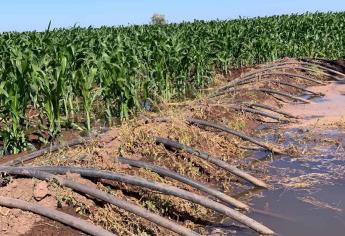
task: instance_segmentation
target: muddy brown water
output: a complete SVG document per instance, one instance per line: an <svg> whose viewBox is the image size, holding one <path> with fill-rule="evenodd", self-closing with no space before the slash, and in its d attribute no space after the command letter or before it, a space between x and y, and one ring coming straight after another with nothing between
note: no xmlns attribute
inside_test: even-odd
<svg viewBox="0 0 345 236"><path fill-rule="evenodd" d="M252 207L277 214L280 218L263 215L259 213L251 213L250 216L258 220L271 228L280 235L312 235L316 236L333 235L344 235L345 229L345 155L344 151L345 143L345 134L341 133L336 130L329 130L319 133L321 141L327 138L335 138L338 142L331 144L320 146L318 142L311 140L302 144L295 144L308 150L313 150L314 152L301 158L281 157L274 158L270 165L269 171L271 176L271 182L273 189L267 191L263 191L252 199L251 203ZM299 142L295 139L290 137L300 136L299 130L289 130L286 134L288 141L285 143ZM249 232L247 233L243 232L238 235L256 235Z"/></svg>
<svg viewBox="0 0 345 236"><path fill-rule="evenodd" d="M251 160L254 156L256 162L266 163L268 167L269 181L272 188L268 190L258 190L248 191L238 199L249 198L252 208L264 211L272 215L253 212L247 215L271 228L279 235L290 236L323 236L327 235L338 236L345 235L345 95L345 86L332 83L326 86L311 87L313 91L323 92L327 95L322 98L314 98L312 104L287 105L282 109L302 118L298 123L282 127L270 127L268 128L283 130L283 146L288 147L293 147L301 153L295 157L285 156L272 156L265 152L259 151L250 154ZM214 235L258 235L251 230L238 225L234 222L227 220L218 225L209 228ZM268 141L278 141L277 131L265 136Z"/></svg>

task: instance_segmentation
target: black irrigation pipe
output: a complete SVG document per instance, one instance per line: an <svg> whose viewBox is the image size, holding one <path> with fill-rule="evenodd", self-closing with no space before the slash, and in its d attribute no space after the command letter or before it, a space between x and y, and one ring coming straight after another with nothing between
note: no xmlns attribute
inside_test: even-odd
<svg viewBox="0 0 345 236"><path fill-rule="evenodd" d="M259 115L265 117L266 117L282 122L287 123L291 121L288 119L273 115L263 111L247 107L239 107L241 106L229 105L232 107L236 110L238 111L247 112Z"/></svg>
<svg viewBox="0 0 345 236"><path fill-rule="evenodd" d="M280 110L276 108L265 104L257 103L253 103L248 105L251 107L257 107L272 111L273 112L283 115L286 117L297 119L298 119L300 118L291 114Z"/></svg>
<svg viewBox="0 0 345 236"><path fill-rule="evenodd" d="M294 100L309 104L310 103L312 102L308 100L288 93L276 90L261 88L258 89L251 89L252 91L256 91L272 94L274 94L289 98L293 100Z"/></svg>
<svg viewBox="0 0 345 236"><path fill-rule="evenodd" d="M267 66L263 68L257 69L244 74L231 81L230 82L228 85L221 88L219 89L221 90L226 89L227 86L231 87L236 84L247 78L257 77L257 75L264 73L262 72L270 71L278 69L298 69L303 71L304 70L315 72L316 71L309 68L306 68L298 66L294 67L287 65L274 65L272 66ZM317 81L317 83L321 84L325 84L323 82L315 80L314 82Z"/></svg>
<svg viewBox="0 0 345 236"><path fill-rule="evenodd" d="M298 59L301 61L311 62L310 61L313 63L318 62L323 63L320 65L323 65L327 67L327 66L331 66L332 65L328 65L334 61L326 58L318 57L303 57Z"/></svg>
<svg viewBox="0 0 345 236"><path fill-rule="evenodd" d="M289 83L281 81L271 81L274 83L283 85L298 89L304 92L317 96L325 96L325 94L318 92L320 93L314 92L301 86L296 85Z"/></svg>
<svg viewBox="0 0 345 236"><path fill-rule="evenodd" d="M257 186L265 188L268 188L267 184L251 175L241 170L236 167L231 165L226 162L221 160L218 158L212 156L205 152L195 149L191 147L172 140L159 137L156 137L156 143L159 144L163 144L164 146L176 149L185 151L188 153L196 156L226 170L235 175Z"/></svg>
<svg viewBox="0 0 345 236"><path fill-rule="evenodd" d="M184 227L172 221L151 212L138 206L126 201L117 198L112 195L107 193L83 184L70 180L66 178L54 175L37 169L20 167L0 166L0 172L4 172L10 175L16 175L29 177L47 181L57 181L61 185L72 189L76 191L104 201L110 204L112 204L127 211L131 212L152 222L160 226L170 230L178 234L186 236L198 236L199 234ZM60 170L55 172L63 173L67 173L61 169Z"/></svg>
<svg viewBox="0 0 345 236"><path fill-rule="evenodd" d="M185 190L164 184L147 180L136 176L132 176L108 171L104 171L77 167L72 167L60 166L56 167L48 166L42 167L30 167L26 168L18 167L0 167L0 171L12 174L5 168L16 168L26 173L34 171L43 173L46 176L52 176L46 172L57 174L77 173L84 177L105 179L118 181L144 187L170 195L176 196L187 200L213 210L237 221L262 234L274 234L274 232L265 226L241 213L222 204L214 201L203 196L198 195ZM71 186L71 181L65 178L61 181L59 177L57 177L60 183L65 186L80 191L80 184L75 182ZM96 191L102 193L102 195L108 195L108 194L84 185L84 187L89 188L87 193L84 188L81 192L96 197L89 192ZM194 232L188 230L189 235L199 235ZM172 230L176 230L173 232L181 233L176 231L177 225L175 223L175 228L169 228ZM186 228L182 227L184 235L187 233ZM159 222L162 227L162 216ZM165 219L165 220L171 224L171 221ZM104 200L104 198L95 197L100 198L98 199ZM156 218L157 219L157 215L153 214ZM150 221L154 222L152 218ZM110 193L109 196L113 197ZM109 198L105 198L105 199L109 200Z"/></svg>
<svg viewBox="0 0 345 236"><path fill-rule="evenodd" d="M340 75L341 77L345 78L345 74L320 64L321 63L309 62L298 59L298 62L290 61L288 61L274 62L266 65L261 69L281 67L279 68L286 67L291 67L291 69L296 69L303 70L316 73L320 73L333 79L334 80L338 81L342 81L343 79L333 75L334 74Z"/></svg>
<svg viewBox="0 0 345 236"><path fill-rule="evenodd" d="M55 174L63 174L67 172L77 173L84 177L99 178L118 181L125 183L132 184L138 186L161 192L161 193L175 196L203 205L203 202L207 201L205 197L186 191L182 189L165 184L157 182L150 181L140 177L123 174L117 173L115 172L103 171L92 169L73 167L50 167L34 167L39 170L50 172L54 171ZM248 206L234 199L230 204L242 209L248 210L249 208ZM208 205L212 206L212 202ZM214 210L212 207L208 207Z"/></svg>
<svg viewBox="0 0 345 236"><path fill-rule="evenodd" d="M214 106L218 106L227 108L231 108L237 111L246 112L256 114L261 116L270 118L281 122L286 123L290 122L290 120L283 117L280 117L266 112L249 107L234 105L236 104L229 104L225 105L221 104L209 104L207 105Z"/></svg>
<svg viewBox="0 0 345 236"><path fill-rule="evenodd" d="M86 221L62 212L58 211L54 209L44 207L38 204L32 203L25 201L17 199L6 197L0 196L0 206L11 208L15 208L34 213L46 217L64 224L79 230L89 235L98 236L115 236L115 234L101 228Z"/></svg>
<svg viewBox="0 0 345 236"><path fill-rule="evenodd" d="M275 90L269 89L260 88L258 89L253 89L254 91L258 91L271 94L276 94L282 96L298 101L305 103L312 103L309 100L295 96L291 94Z"/></svg>
<svg viewBox="0 0 345 236"><path fill-rule="evenodd" d="M247 91L255 91L278 95L289 98L293 100L294 100L309 104L310 103L312 103L309 100L295 96L291 94L275 90L262 88L258 88L260 89L247 89ZM211 97L209 98L213 98L217 96L220 96L227 93L232 92L236 92L242 90L241 88L233 88L231 89L219 92L215 94Z"/></svg>
<svg viewBox="0 0 345 236"><path fill-rule="evenodd" d="M280 154L284 154L284 152L278 148L275 147L260 141L255 138L249 137L249 136L245 134L229 128L223 125L217 124L203 120L192 118L187 118L187 120L186 121L191 124L199 126L206 126L220 130L236 136L246 141L248 141L266 149L274 153Z"/></svg>
<svg viewBox="0 0 345 236"><path fill-rule="evenodd" d="M276 76L287 76L290 78L297 78L305 80L316 83L321 85L325 85L326 84L318 80L303 75L285 72L267 72L263 73L259 72L252 75L248 76L239 77L239 78L232 81L227 85L220 88L210 96L211 98L225 94L225 92L224 91L235 86L242 85L253 82L257 77Z"/></svg>
<svg viewBox="0 0 345 236"><path fill-rule="evenodd" d="M256 77L263 72L272 70L281 69L296 69L304 71L315 72L321 72L310 68L301 66L290 66L295 64L299 64L300 63L292 62L281 62L277 63L269 64L262 68L251 71L244 74L231 81L228 85L221 88L216 91L220 91L231 87L239 83L244 80L248 79L252 79ZM342 81L345 79L341 79L323 71L321 71L323 74L337 81ZM305 76L299 75L300 78L312 81L320 84L324 84L323 82L312 79ZM345 77L345 74L342 73L325 67L322 68L325 70L329 70L330 72L339 74ZM318 66L317 64L303 63L306 65L313 66L311 65ZM283 73L285 74L289 74L294 75L290 73ZM264 74L268 74L270 73L266 73Z"/></svg>
<svg viewBox="0 0 345 236"><path fill-rule="evenodd" d="M307 80L308 81L313 82L320 85L325 85L325 83L315 79L311 78L307 76L293 73L285 72L281 72L277 71L279 72L266 72L263 74L256 75L256 77L259 76L263 77L270 76L286 76L290 78L298 78L303 80Z"/></svg>
<svg viewBox="0 0 345 236"><path fill-rule="evenodd" d="M238 82L238 83L230 85L223 87L221 91L219 91L212 96L212 97L219 96L218 92L221 95L223 95L227 90L236 86L240 86L258 81L259 78L262 78L272 76L288 76L289 78L303 78L300 76L298 75L294 76L294 74L288 73L281 73L277 72L279 73L269 73L259 74L246 78L245 78L241 81ZM304 80L304 78L308 78L307 80L312 82L316 82L318 80L311 79L313 78L303 77ZM318 83L316 84L324 85L324 83Z"/></svg>
<svg viewBox="0 0 345 236"><path fill-rule="evenodd" d="M84 138L82 139L75 139L68 142L62 144L58 144L44 148L41 149L30 153L10 161L0 164L0 166L2 165L6 165L15 166L34 159L48 153L58 151L56 150L62 149L68 147L72 147L78 145L82 145L89 141L90 138Z"/></svg>
<svg viewBox="0 0 345 236"><path fill-rule="evenodd" d="M234 200L239 201L229 196L220 191L195 180L192 179L165 168L159 167L146 162L129 159L121 157L116 158L120 163L129 165L133 167L142 168L152 171L160 175L174 179L209 194L226 203L233 205L231 202ZM250 208L247 206L250 211L261 214L279 219L288 220L292 221L283 216L270 212L265 211L263 210Z"/></svg>
<svg viewBox="0 0 345 236"><path fill-rule="evenodd" d="M51 172L52 170L56 171L61 171L58 173L63 173L70 171L71 172L80 174L85 177L88 177L108 179L122 182L139 186L158 191L164 194L172 195L183 198L187 200L194 199L192 198L197 198L195 193L184 192L184 190L165 184L157 182L150 181L140 177L123 174L117 173L115 172L103 171L92 169L73 167L60 167L59 165L58 170L57 167L50 168L52 167L36 167L34 168L43 171ZM248 210L248 206L235 199L231 204L239 208L243 209ZM180 194L182 190L182 195ZM59 172L55 172L53 173L57 173ZM183 196L186 195L187 197Z"/></svg>
<svg viewBox="0 0 345 236"><path fill-rule="evenodd" d="M339 77L333 75L332 73L335 73L342 76L343 77L345 77L345 75L341 73L323 66L314 63L304 62L295 62L289 61L291 62L285 62L273 63L265 67L268 68L278 68L276 67L282 68L286 67L288 68L302 70L316 73L320 73L336 81L340 81L344 79L338 78ZM317 70L309 67L315 67L320 70Z"/></svg>
<svg viewBox="0 0 345 236"><path fill-rule="evenodd" d="M329 77L329 78L334 80L335 81L343 81L345 80L341 78L337 78L339 77L333 75L333 74L325 72L321 70L322 71L319 71L309 68L308 69L307 67L303 69L310 72L319 73L320 73L327 77ZM303 70L302 68L304 67L299 67L301 68L296 68L302 70ZM344 75L343 76L344 78Z"/></svg>
<svg viewBox="0 0 345 236"><path fill-rule="evenodd" d="M276 71L272 72L268 72L256 74L249 77L244 77L244 79L235 85L242 85L244 82L247 83L251 81L256 79L258 77L277 76L287 76L290 78L297 78L308 81L313 82L320 85L325 85L325 83L315 79L309 77L304 75L296 74L287 72L283 72Z"/></svg>
<svg viewBox="0 0 345 236"><path fill-rule="evenodd" d="M312 61L312 62L301 59L299 60L302 65L307 65L312 67L315 66L330 73L336 74L342 76L345 80L345 74L341 72L329 67L322 63L318 61ZM337 80L339 81L343 79L338 78Z"/></svg>
<svg viewBox="0 0 345 236"><path fill-rule="evenodd" d="M118 157L117 160L122 164L126 164L135 167L140 168L144 168L148 170L152 171L160 175L171 178L188 185L215 197L220 200L228 204L230 204L242 209L249 210L249 206L236 199L229 196L224 193L204 184L198 181L182 175L168 169L153 165L149 163L141 161L133 160L121 157Z"/></svg>
<svg viewBox="0 0 345 236"><path fill-rule="evenodd" d="M231 83L234 81L232 81L227 85L223 87L218 89L208 97L209 99L212 98L223 95L230 91L229 89L233 88L233 87L242 85L250 83L254 81L257 77L276 76L287 76L290 78L298 78L306 80L317 83L321 85L325 85L325 83L323 83L317 80L310 78L306 76L291 73L279 72L271 72L273 73L256 74L247 78L245 77L244 76L242 80L235 82L237 83Z"/></svg>
<svg viewBox="0 0 345 236"><path fill-rule="evenodd" d="M326 68L332 73L340 75L344 77L345 77L345 75L342 71L336 70L338 69L335 61L329 60L330 59L318 58L301 58L300 61L310 63L319 65ZM343 70L345 69L345 67L341 65L340 65Z"/></svg>
<svg viewBox="0 0 345 236"><path fill-rule="evenodd" d="M322 61L328 63L332 62L333 61L328 59L322 58L315 58L317 57L311 58L306 57L294 58L290 58L286 57L288 58L283 58L279 59L269 62L262 64L262 66L266 66L266 67L275 65L280 64L301 64L305 62L309 63L309 66L317 66L315 62L316 59L318 61L316 62ZM325 65L324 63L319 65L327 68L328 70L327 64ZM287 59L292 59L297 61L298 62L291 61L287 61Z"/></svg>

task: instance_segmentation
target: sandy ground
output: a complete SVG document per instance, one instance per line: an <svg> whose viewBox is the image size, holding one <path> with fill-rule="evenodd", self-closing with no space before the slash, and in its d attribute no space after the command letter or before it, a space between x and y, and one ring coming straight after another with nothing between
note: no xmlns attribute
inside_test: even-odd
<svg viewBox="0 0 345 236"><path fill-rule="evenodd" d="M46 182L30 179L15 179L8 185L2 188L1 189L1 195L3 196L10 197L40 204L40 205L51 208L55 208L56 204L55 198L51 196ZM7 235L11 236L24 234L29 232L32 226L43 220L43 218L37 215L28 212L24 212L20 210L16 209L8 209L0 206L0 235ZM35 196L37 197L35 200Z"/></svg>

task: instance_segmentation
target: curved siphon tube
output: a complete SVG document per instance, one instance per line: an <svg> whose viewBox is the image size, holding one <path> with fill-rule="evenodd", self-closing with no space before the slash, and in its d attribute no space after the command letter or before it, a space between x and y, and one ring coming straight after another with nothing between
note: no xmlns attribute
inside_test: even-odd
<svg viewBox="0 0 345 236"><path fill-rule="evenodd" d="M144 168L148 170L152 171L163 176L165 176L176 180L209 194L226 203L242 209L249 210L249 206L232 197L227 195L224 193L204 184L198 181L182 175L168 169L157 166L151 164L146 162L129 159L121 157L116 158L120 163L125 164L127 164L134 167L140 168Z"/></svg>
<svg viewBox="0 0 345 236"><path fill-rule="evenodd" d="M4 165L15 166L25 162L28 161L32 160L50 152L54 152L60 149L68 147L73 147L73 146L85 144L87 141L88 143L89 138L84 138L82 139L75 139L68 142L62 144L58 144L40 149L41 150L34 151L30 153L10 161L0 164L0 166Z"/></svg>
<svg viewBox="0 0 345 236"><path fill-rule="evenodd" d="M269 89L260 88L258 89L254 89L254 91L258 91L271 94L276 94L282 96L298 101L309 104L310 103L312 103L309 100L295 96L291 94L275 90Z"/></svg>
<svg viewBox="0 0 345 236"><path fill-rule="evenodd" d="M205 152L200 151L186 145L179 143L175 141L159 137L156 138L156 143L165 145L165 146L181 150L183 150L191 154L199 157L215 165L224 169L237 176L242 178L247 181L257 186L265 188L268 188L267 184L251 175L241 170L236 167L229 164L228 163L221 160L212 156Z"/></svg>
<svg viewBox="0 0 345 236"><path fill-rule="evenodd" d="M226 94L229 90L229 89L234 87L237 86L246 84L250 83L256 79L257 77L276 76L287 76L290 78L297 78L302 79L316 83L321 85L325 85L325 83L319 81L312 78L307 77L307 76L296 74L284 72L267 72L263 74L259 74L263 72L257 72L259 73L248 76L240 77L236 79L231 81L228 85L226 85L216 90L217 91L213 93L207 98L213 98Z"/></svg>
<svg viewBox="0 0 345 236"><path fill-rule="evenodd" d="M66 178L54 175L46 172L31 168L18 167L4 166L0 166L0 172L4 172L11 175L16 175L25 176L47 181L57 181L61 185L72 189L78 192L83 193L106 202L133 213L150 221L160 226L170 230L178 234L185 236L199 236L199 234L184 227L172 221L151 212L147 210L129 202L119 199L110 194L80 183L70 180ZM65 173L63 171L59 173Z"/></svg>
<svg viewBox="0 0 345 236"><path fill-rule="evenodd" d="M291 120L284 118L274 115L268 113L263 111L248 107L244 107L233 105L228 105L230 106L236 110L238 111L247 112L260 115L261 116L266 117L282 122L287 123Z"/></svg>
<svg viewBox="0 0 345 236"><path fill-rule="evenodd" d="M270 231L267 227L252 219L243 214L220 203L214 201L206 197L199 195L193 193L176 187L167 185L162 183L154 182L140 177L127 175L109 171L103 171L94 169L90 169L77 167L73 167L59 166L55 167L51 166L41 166L33 167L21 168L27 170L42 171L56 174L77 173L84 177L105 179L112 180L135 185L158 191L165 194L170 195L176 196L200 205L213 210L219 213L229 217L247 226L260 233L266 234Z"/></svg>
<svg viewBox="0 0 345 236"><path fill-rule="evenodd" d="M283 115L290 118L298 119L299 117L293 115L287 112L282 111L276 108L265 104L257 103L253 103L248 105L251 107L257 107L272 111L279 114Z"/></svg>
<svg viewBox="0 0 345 236"><path fill-rule="evenodd" d="M299 77L303 79L309 80L319 84L325 84L324 82L312 79L302 75L296 75L292 73L282 72L276 72L264 73L262 72L270 71L278 69L295 69L308 70L314 72L316 71L309 68L306 68L298 66L297 67L293 67L286 65L271 65L263 68L257 69L243 74L229 82L228 85L226 85L218 89L217 91L221 91L234 86L246 80L247 79L253 79L258 76L263 75L268 75L271 73L272 75L277 74L283 74L287 75L290 74L290 76L294 75L295 77Z"/></svg>
<svg viewBox="0 0 345 236"><path fill-rule="evenodd" d="M83 220L60 211L42 206L38 204L12 198L0 196L0 206L11 208L17 208L25 211L29 211L36 214L41 215L69 226L79 230L89 235L98 236L114 236L116 235L104 229L92 224L85 220Z"/></svg>
<svg viewBox="0 0 345 236"><path fill-rule="evenodd" d="M304 92L309 93L316 96L325 96L325 94L321 93L314 92L301 86L296 85L289 83L281 81L271 81L274 83L283 85L298 89Z"/></svg>
<svg viewBox="0 0 345 236"><path fill-rule="evenodd" d="M285 153L281 150L268 144L264 144L266 143L260 141L255 138L250 137L247 135L237 131L229 128L223 125L222 125L207 121L193 118L187 118L186 121L191 124L199 126L205 126L217 129L233 135L239 137L244 140L253 143L270 151L274 153L283 154Z"/></svg>
<svg viewBox="0 0 345 236"><path fill-rule="evenodd" d="M167 228L175 232L178 228L182 232L190 234L182 234L185 235L199 235L192 231L185 231L186 228L178 225L166 219L134 205L116 198L111 195L101 191L68 179L52 175L46 171L58 174L65 174L69 172L74 173L93 178L100 178L119 181L134 184L141 186L145 185L152 189L155 189L159 191L164 191L171 194L201 205L231 218L262 234L271 235L275 233L272 230L245 215L226 206L202 196L171 186L151 181L138 177L121 174L108 171L101 171L93 169L89 169L76 167L67 167L63 166L55 167L48 166L44 167L12 167L0 166L0 172L5 172L9 174L15 174L33 177L40 179L49 180L55 179L62 185L97 198L134 213L160 225L164 227L174 224L174 227ZM176 190L180 193L177 195Z"/></svg>

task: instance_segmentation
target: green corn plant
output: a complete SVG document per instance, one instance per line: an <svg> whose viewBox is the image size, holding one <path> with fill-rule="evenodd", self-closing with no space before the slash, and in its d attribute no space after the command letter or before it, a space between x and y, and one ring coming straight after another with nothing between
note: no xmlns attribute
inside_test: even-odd
<svg viewBox="0 0 345 236"><path fill-rule="evenodd" d="M62 56L61 55L58 66L46 71L40 70L38 74L39 78L35 80L38 84L37 87L39 88L40 96L39 100L41 109L43 110L41 117L41 126L48 130L48 141L53 141L61 131L61 101L65 92L66 73L67 61L66 57ZM47 125L44 124L45 117L47 120Z"/></svg>
<svg viewBox="0 0 345 236"><path fill-rule="evenodd" d="M93 67L89 68L83 67L78 71L77 76L78 85L82 99L82 102L85 114L86 122L86 127L87 131L91 131L91 116L92 106L97 97L99 97L102 91L101 89L95 89L94 85L97 72L97 69Z"/></svg>
<svg viewBox="0 0 345 236"><path fill-rule="evenodd" d="M10 110L8 121L4 124L4 128L0 132L0 136L3 141L3 147L2 154L16 154L26 149L28 145L24 131L23 126L22 128L21 120L24 118L20 108L18 105L18 94L12 94L10 93L7 98L8 98L8 107Z"/></svg>
<svg viewBox="0 0 345 236"><path fill-rule="evenodd" d="M101 89L102 93L101 95L103 100L105 109L104 110L104 116L106 120L108 125L112 125L112 118L114 113L112 108L113 106L112 101L112 97L113 89L111 85L112 85L112 79L111 75L112 65L110 57L107 53L103 52L100 60L98 60L97 64L99 79L99 85Z"/></svg>
<svg viewBox="0 0 345 236"><path fill-rule="evenodd" d="M3 141L2 154L15 154L21 151L26 149L28 145L26 139L24 131L23 124L24 115L20 97L16 88L19 88L16 86L7 87L4 81L0 83L0 99L4 109L1 113L6 114L1 121L3 126L0 132L0 137Z"/></svg>
<svg viewBox="0 0 345 236"><path fill-rule="evenodd" d="M25 54L21 53L18 49L13 47L10 52L10 56L8 61L9 65L12 65L11 70L7 70L6 73L2 73L0 77L7 78L0 83L0 104L4 107L2 112L4 116L2 121L3 125L0 131L0 135L3 141L3 148L2 152L5 154L12 153L17 153L27 148L28 146L25 133L25 113L29 104L30 96L29 78L33 70L31 63L32 59L32 54L29 53Z"/></svg>
<svg viewBox="0 0 345 236"><path fill-rule="evenodd" d="M104 119L111 125L115 119L125 119L146 107L147 103L157 103L163 100L179 99L189 96L193 97L203 88L209 85L215 73L228 73L230 69L254 64L267 62L284 57L322 57L332 59L345 58L345 38L343 31L345 24L345 12L333 13L309 13L248 19L242 18L229 21L204 21L186 22L179 24L168 24L163 27L151 25L116 27L53 29L49 26L45 32L8 32L0 33L0 83L2 87L0 98L0 128L2 143L6 140L7 152L16 152L25 148L25 136L38 128L44 138L48 132L47 141L53 141L66 126L79 129L81 117L85 119L87 131L91 129L91 118ZM39 122L28 117L33 113L39 113ZM101 115L97 110L103 110Z"/></svg>

